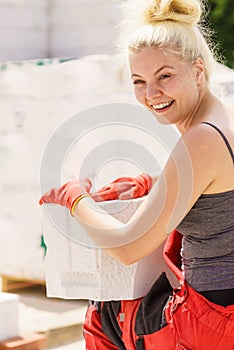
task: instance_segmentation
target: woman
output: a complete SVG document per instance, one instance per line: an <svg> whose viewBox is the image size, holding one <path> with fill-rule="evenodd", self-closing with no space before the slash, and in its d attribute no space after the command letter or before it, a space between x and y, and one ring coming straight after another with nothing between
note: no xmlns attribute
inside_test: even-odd
<svg viewBox="0 0 234 350"><path fill-rule="evenodd" d="M117 193L126 191L121 186L121 179L100 190L89 198L83 199L89 193L90 185L88 180L81 184L69 183L59 189L54 189L43 196L40 203L55 203L67 206L96 243L114 257L124 264L131 264L143 258L161 245L175 229L182 234L181 267L180 281L187 300L174 316L170 318L177 305L170 300L180 300L181 295L174 291L173 298L168 298L171 293L170 288L162 277L143 300L137 300L119 304L105 303L90 306L84 328L88 349L191 349L202 350L208 347L215 349L234 349L234 247L233 239L234 229L234 130L233 111L227 108L210 90L209 81L214 58L202 34L198 24L201 18L201 4L196 0L163 0L161 1L142 1L138 15L135 19L136 28L132 32L128 42L129 64L136 97L140 103L152 112L159 121L175 125L180 132L181 136L162 173L155 183L147 198L127 224L123 225L112 217L96 211L91 204L94 200L109 199L108 194ZM146 314L140 319L140 312L146 304L152 306L152 300L157 301L154 306L154 320L160 315L157 327L149 327L148 332L139 331L140 324L149 322ZM131 185L136 190L139 186L144 188L140 195L147 193L150 188L149 178L144 173L142 178L131 179ZM203 314L197 314L193 321L196 309L188 311L186 307L193 298L204 310ZM101 308L101 314L96 316L97 308ZM174 245L178 241L173 232ZM125 320L121 318L121 314L125 314ZM188 153L189 161L184 160ZM185 199L184 192L190 195Z"/></svg>

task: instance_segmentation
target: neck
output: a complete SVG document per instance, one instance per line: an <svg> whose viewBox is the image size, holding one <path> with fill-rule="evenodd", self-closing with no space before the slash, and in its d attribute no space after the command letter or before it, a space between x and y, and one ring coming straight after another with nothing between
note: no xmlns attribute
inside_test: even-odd
<svg viewBox="0 0 234 350"><path fill-rule="evenodd" d="M199 124L204 121L206 120L206 116L208 115L211 108L216 98L211 92L208 87L204 87L202 91L200 93L198 99L198 101L194 109L190 115L186 117L183 121L176 124L176 126L182 135L186 130L187 130L194 125Z"/></svg>

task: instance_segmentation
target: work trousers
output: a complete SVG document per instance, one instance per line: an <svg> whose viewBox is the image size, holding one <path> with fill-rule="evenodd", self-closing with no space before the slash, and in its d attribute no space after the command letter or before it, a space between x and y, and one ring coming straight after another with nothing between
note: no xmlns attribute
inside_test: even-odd
<svg viewBox="0 0 234 350"><path fill-rule="evenodd" d="M181 261L180 252L182 236L175 230L169 237L164 247L164 258L171 269L179 280L180 288L173 290L164 272L159 277L145 297L133 300L112 301L104 302L90 302L87 312L83 329L86 343L86 350L190 350L234 350L234 304L226 307L212 303L203 296L190 287L184 279L180 266Z"/></svg>

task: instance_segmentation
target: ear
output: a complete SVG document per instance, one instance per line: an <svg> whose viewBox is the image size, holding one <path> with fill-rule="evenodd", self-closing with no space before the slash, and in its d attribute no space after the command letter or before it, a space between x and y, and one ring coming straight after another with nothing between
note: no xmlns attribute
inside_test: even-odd
<svg viewBox="0 0 234 350"><path fill-rule="evenodd" d="M194 68L195 77L197 84L201 84L204 80L205 66L203 61L199 56L197 59L192 62L193 70Z"/></svg>

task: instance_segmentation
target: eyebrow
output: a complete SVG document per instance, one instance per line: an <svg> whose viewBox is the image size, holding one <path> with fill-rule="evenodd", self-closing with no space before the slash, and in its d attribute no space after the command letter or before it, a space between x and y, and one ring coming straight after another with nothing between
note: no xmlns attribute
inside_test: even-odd
<svg viewBox="0 0 234 350"><path fill-rule="evenodd" d="M165 68L171 68L172 70L173 66L169 65L165 65L159 68L159 69L155 71L153 75L157 75L159 72ZM133 77L140 77L142 76L134 73L130 76Z"/></svg>

